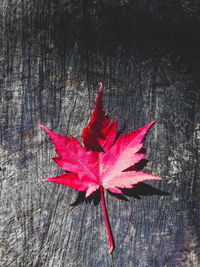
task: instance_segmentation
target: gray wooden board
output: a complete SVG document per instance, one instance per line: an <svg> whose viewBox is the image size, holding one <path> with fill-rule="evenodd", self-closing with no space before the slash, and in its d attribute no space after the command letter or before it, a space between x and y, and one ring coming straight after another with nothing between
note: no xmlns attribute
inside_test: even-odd
<svg viewBox="0 0 200 267"><path fill-rule="evenodd" d="M176 4L169 1L154 1L150 4L144 1L119 1L56 1L2 0L0 4L1 11L0 68L0 131L1 227L1 247L0 266L126 266L147 267L200 266L200 180L199 175L200 129L200 93L199 66L200 60L198 32L199 28L199 6L191 1L180 1ZM91 116L97 95L99 81L103 82L105 107L112 121L119 119L119 133L128 132L143 126L152 120L157 120L150 130L144 142L148 161L142 170L160 176L164 180L147 182L151 187L135 188L126 202L105 191L105 199L116 248L111 256L108 252L109 244L101 204L94 201L80 201L79 205L70 206L77 198L78 194L74 189L51 183L45 183L41 180L64 172L50 159L56 155L52 144L43 130L35 126L42 124L61 134L75 137L81 141L82 130L87 124Z"/></svg>

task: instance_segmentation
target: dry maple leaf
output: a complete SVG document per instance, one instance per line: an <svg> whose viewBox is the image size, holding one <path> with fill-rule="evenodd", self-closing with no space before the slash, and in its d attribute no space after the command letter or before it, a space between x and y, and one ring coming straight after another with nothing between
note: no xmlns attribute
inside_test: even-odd
<svg viewBox="0 0 200 267"><path fill-rule="evenodd" d="M56 152L59 156L52 159L63 169L68 172L52 178L50 178L43 180L68 186L77 190L78 191L86 191L86 198L100 188L103 209L110 243L110 248L109 252L112 253L113 249L113 242L107 216L104 199L103 188L107 189L114 193L121 194L122 192L120 188L131 188L136 184L145 180L161 180L160 177L134 170L134 165L144 158L145 154L139 153L139 152L143 145L142 141L149 128L155 121L151 122L142 128L131 132L127 135L123 133L115 142L117 131L117 121L109 124L109 119L104 110L102 98L102 84L100 84L100 89L93 114L88 126L83 131L82 137L85 149L83 147L77 139L73 137L69 138L55 133L46 127L41 125L37 126L45 130L54 144Z"/></svg>

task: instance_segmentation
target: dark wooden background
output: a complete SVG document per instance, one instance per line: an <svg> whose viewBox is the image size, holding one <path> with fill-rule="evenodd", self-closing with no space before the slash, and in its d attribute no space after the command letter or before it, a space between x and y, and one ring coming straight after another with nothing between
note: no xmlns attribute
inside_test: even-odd
<svg viewBox="0 0 200 267"><path fill-rule="evenodd" d="M200 125L200 9L199 1L185 0L125 1L47 0L1 0L0 5L0 127L0 142L1 216L1 266L90 266L171 267L200 266L200 179L199 175ZM112 255L108 254L109 244L101 205L98 201L98 193L87 202L82 199L75 190L60 185L40 182L43 179L63 173L51 159L55 154L53 146L45 133L35 125L42 124L61 134L73 136L81 140L82 129L86 126L93 110L98 91L98 81L104 84L104 104L112 120L119 119L119 132L127 132L143 126L152 120L157 121L148 134L145 143L148 161L143 170L163 177L163 181L154 181L139 185L133 190L126 192L127 202L105 191L105 198L116 247Z"/></svg>

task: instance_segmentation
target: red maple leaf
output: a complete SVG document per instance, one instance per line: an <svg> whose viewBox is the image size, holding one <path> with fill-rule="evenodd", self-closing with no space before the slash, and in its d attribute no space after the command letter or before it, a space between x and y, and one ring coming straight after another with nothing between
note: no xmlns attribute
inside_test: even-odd
<svg viewBox="0 0 200 267"><path fill-rule="evenodd" d="M110 254L113 250L113 242L107 216L104 199L103 188L107 189L114 193L121 194L122 192L120 188L131 188L136 184L145 180L161 180L160 177L134 170L134 165L144 158L145 154L139 153L143 145L142 141L149 128L155 121L151 122L145 126L135 131L130 132L128 135L122 134L115 142L117 130L117 121L109 124L109 119L104 110L102 98L102 84L100 84L100 88L94 111L88 126L83 131L82 137L85 149L75 137L69 138L55 133L46 127L41 125L37 126L45 130L54 144L56 152L59 156L52 159L63 169L68 172L52 178L42 180L45 181L66 185L79 191L86 191L86 198L100 188L103 209L109 238L110 244Z"/></svg>

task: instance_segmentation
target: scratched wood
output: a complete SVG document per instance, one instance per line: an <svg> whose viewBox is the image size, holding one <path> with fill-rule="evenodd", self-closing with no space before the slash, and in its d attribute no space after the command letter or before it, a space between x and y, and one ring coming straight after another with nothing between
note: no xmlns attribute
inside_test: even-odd
<svg viewBox="0 0 200 267"><path fill-rule="evenodd" d="M100 266L177 267L200 266L200 176L199 158L200 146L200 53L199 46L200 14L199 3L192 1L125 1L55 1L1 0L0 70L0 149L1 205L1 251L0 260L1 266ZM60 185L42 182L43 179L63 173L50 158L56 155L53 146L44 132L35 126L42 124L61 134L77 137L81 142L81 133L91 116L97 95L99 80L104 84L104 103L111 120L119 119L119 133L127 132L143 126L152 120L157 121L147 135L144 145L147 155L147 160L143 165L143 171L161 176L164 181L154 181L138 185L132 190L124 191L124 200L105 191L105 199L116 248L111 256L108 252L109 244L102 209L98 193L93 195L88 202L74 190Z"/></svg>

